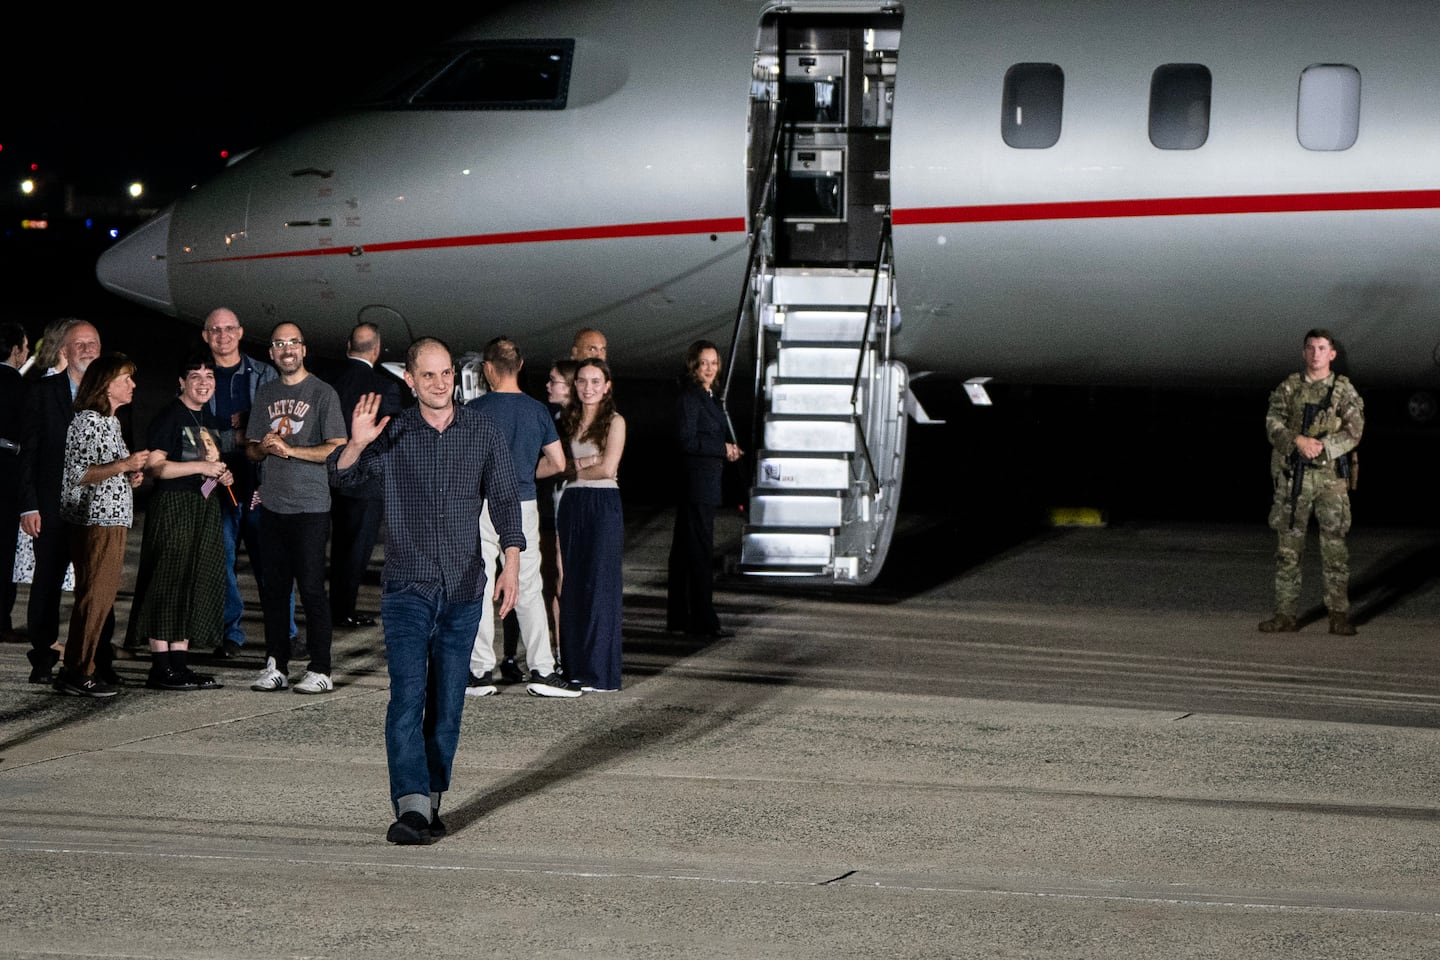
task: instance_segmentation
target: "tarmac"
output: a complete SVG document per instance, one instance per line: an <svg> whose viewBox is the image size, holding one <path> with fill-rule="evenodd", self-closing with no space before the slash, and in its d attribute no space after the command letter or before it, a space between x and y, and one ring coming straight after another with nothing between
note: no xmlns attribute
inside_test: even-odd
<svg viewBox="0 0 1440 960"><path fill-rule="evenodd" d="M1440 712L1440 550L1433 531L1357 529L1351 539L1356 639L1330 637L1317 607L1299 635L1259 635L1255 624L1269 614L1273 536L1260 525L1127 525L976 538L924 518L904 518L881 587L803 591L726 577L716 598L735 639L703 644L663 632L668 511L631 510L627 523L624 691L563 701L528 697L519 685L468 704L442 841L427 847L392 847L382 727L387 694L381 627L336 632L336 692L318 697L250 692L259 657L211 665L224 690L173 694L143 688L144 660L118 664L128 686L108 702L69 698L27 683L22 646L0 646L0 956L137 958L570 957L1431 958L1440 953L1440 814L1435 763ZM254 646L262 634L249 575L248 633ZM1306 594L1318 604L1318 562L1311 542ZM373 576L360 606L379 609Z"/></svg>

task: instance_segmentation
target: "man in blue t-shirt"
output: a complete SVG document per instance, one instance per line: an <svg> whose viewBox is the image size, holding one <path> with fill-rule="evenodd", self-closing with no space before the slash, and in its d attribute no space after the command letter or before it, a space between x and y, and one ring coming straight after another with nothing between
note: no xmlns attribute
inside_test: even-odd
<svg viewBox="0 0 1440 960"><path fill-rule="evenodd" d="M556 672L540 579L539 516L535 480L565 472L565 456L548 407L521 392L518 379L524 360L514 341L501 337L488 342L483 353L483 371L491 390L468 404L492 419L508 442L516 474L526 545L519 558L519 595L515 608L530 672L526 691L535 696L556 697L579 697ZM495 665L493 605L484 604L471 658L467 696L487 696L498 692L491 675ZM491 574L501 553L499 536L491 520L488 502L480 517L482 555L487 575Z"/></svg>

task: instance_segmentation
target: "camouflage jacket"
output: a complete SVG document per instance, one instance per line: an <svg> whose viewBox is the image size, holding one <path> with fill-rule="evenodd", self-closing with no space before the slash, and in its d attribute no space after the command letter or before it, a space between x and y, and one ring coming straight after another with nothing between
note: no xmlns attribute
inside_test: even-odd
<svg viewBox="0 0 1440 960"><path fill-rule="evenodd" d="M1272 473L1277 475L1285 470L1289 455L1295 450L1294 441L1301 432L1305 404L1323 404L1333 382L1334 388L1328 407L1321 411L1308 432L1312 436L1320 435L1325 450L1310 463L1317 466L1329 466L1339 457L1355 449L1360 441L1364 424L1363 401L1348 378L1334 373L1320 381L1308 382L1300 372L1286 378L1270 395L1266 421L1266 433L1272 448Z"/></svg>

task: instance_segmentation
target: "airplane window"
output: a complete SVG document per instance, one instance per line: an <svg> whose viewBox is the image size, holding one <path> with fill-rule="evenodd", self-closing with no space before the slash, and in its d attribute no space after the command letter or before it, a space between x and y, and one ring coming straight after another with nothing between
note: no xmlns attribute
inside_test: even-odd
<svg viewBox="0 0 1440 960"><path fill-rule="evenodd" d="M1358 139L1360 104L1360 76L1356 67L1340 64L1318 64L1305 68L1300 77L1297 117L1297 134L1300 144L1308 150L1337 151L1349 149Z"/></svg>
<svg viewBox="0 0 1440 960"><path fill-rule="evenodd" d="M1016 149L1040 149L1052 147L1060 138L1063 103L1064 75L1060 67L1050 63L1021 63L1011 66L1005 75L1002 100L1002 135L1006 144Z"/></svg>
<svg viewBox="0 0 1440 960"><path fill-rule="evenodd" d="M1150 97L1149 134L1152 143L1156 148L1174 150L1193 150L1203 146L1208 138L1211 98L1211 73L1205 66L1198 64L1167 64L1156 69L1152 76Z"/></svg>
<svg viewBox="0 0 1440 960"><path fill-rule="evenodd" d="M391 105L433 109L563 109L566 105L574 44L573 39L470 44L456 50L436 67L423 82L404 91L393 88Z"/></svg>

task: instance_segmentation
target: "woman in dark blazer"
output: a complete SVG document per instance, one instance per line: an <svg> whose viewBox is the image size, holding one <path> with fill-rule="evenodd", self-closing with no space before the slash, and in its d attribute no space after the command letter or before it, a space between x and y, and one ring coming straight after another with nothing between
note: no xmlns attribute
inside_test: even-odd
<svg viewBox="0 0 1440 960"><path fill-rule="evenodd" d="M742 452L738 446L727 441L727 423L723 409L713 392L721 367L717 346L703 339L690 345L686 358L688 375L676 404L675 427L676 450L681 468L676 516L668 567L667 631L717 639L734 635L722 627L713 608L713 530L716 506L721 503L721 481L724 462L737 460Z"/></svg>

